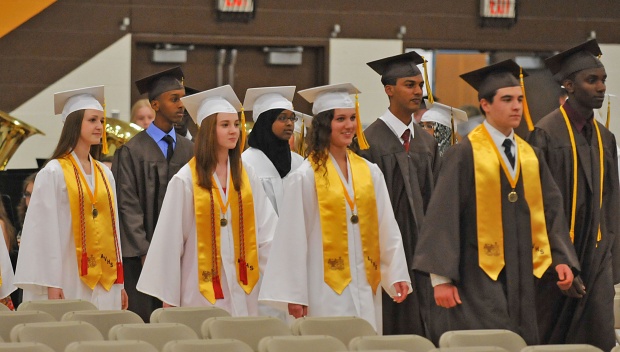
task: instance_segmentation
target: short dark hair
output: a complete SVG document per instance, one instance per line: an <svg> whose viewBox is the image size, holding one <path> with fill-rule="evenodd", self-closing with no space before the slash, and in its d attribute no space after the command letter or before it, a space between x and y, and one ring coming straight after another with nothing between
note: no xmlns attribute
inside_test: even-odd
<svg viewBox="0 0 620 352"><path fill-rule="evenodd" d="M490 103L491 105L493 102L494 98L497 93L497 89L483 96L479 97L481 101L483 99ZM486 117L486 114L484 110L480 104L479 109L480 111L483 116Z"/></svg>
<svg viewBox="0 0 620 352"><path fill-rule="evenodd" d="M389 85L396 85L397 81L398 78L390 77L383 77L382 75L381 80L381 82L384 86Z"/></svg>

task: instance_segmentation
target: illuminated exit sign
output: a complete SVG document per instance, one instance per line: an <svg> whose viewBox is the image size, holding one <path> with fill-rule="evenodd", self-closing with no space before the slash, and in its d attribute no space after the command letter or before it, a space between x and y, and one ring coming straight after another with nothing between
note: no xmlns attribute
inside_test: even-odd
<svg viewBox="0 0 620 352"><path fill-rule="evenodd" d="M254 11L254 0L219 0L218 5L218 11L223 12L249 13Z"/></svg>
<svg viewBox="0 0 620 352"><path fill-rule="evenodd" d="M501 18L516 19L516 0L481 0L480 15L485 18Z"/></svg>

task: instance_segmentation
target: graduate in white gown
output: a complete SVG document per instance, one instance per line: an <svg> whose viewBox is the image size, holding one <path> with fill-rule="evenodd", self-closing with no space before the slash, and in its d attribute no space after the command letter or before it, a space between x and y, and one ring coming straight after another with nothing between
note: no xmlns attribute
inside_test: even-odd
<svg viewBox="0 0 620 352"><path fill-rule="evenodd" d="M63 126L59 142L50 160L36 177L31 199L25 219L15 280L15 285L23 289L23 301L54 299L80 299L93 302L100 310L127 309L127 296L123 287L123 273L120 246L115 184L111 171L104 165L93 158L101 149L100 143L105 140L105 119L102 105L104 101L103 85L58 93L54 97L56 114L62 114Z"/></svg>
<svg viewBox="0 0 620 352"><path fill-rule="evenodd" d="M11 293L18 288L14 285L14 276L13 269L5 242L4 235L0 227L0 300L7 298Z"/></svg>
<svg viewBox="0 0 620 352"><path fill-rule="evenodd" d="M241 154L243 161L254 169L262 184L264 189L277 213L281 205L283 194L283 178L302 164L303 158L298 154L290 151L289 140L293 135L296 122L299 118L293 110L292 100L295 92L295 86L251 88L246 91L244 102L245 111L252 110L254 125L248 139L249 148Z"/></svg>
<svg viewBox="0 0 620 352"><path fill-rule="evenodd" d="M162 209L137 287L139 291L160 298L165 306L216 306L224 309L234 316L249 316L258 315L258 297L262 272L265 267L277 217L252 169L241 163L241 153L245 133L241 131L238 113L242 106L231 87L227 85L182 98L186 109L199 126L195 147L195 157L176 174L169 183Z"/></svg>
<svg viewBox="0 0 620 352"><path fill-rule="evenodd" d="M356 316L367 320L380 333L382 329L381 286L398 302L402 302L412 290L401 237L392 209L383 176L378 167L348 150L357 130L358 138L364 134L358 125L355 103L348 94L359 92L350 84L317 87L299 93L307 100L313 103L313 118L308 144L309 158L285 179L283 203L271 253L267 266L259 301L287 310L295 318L306 316Z"/></svg>

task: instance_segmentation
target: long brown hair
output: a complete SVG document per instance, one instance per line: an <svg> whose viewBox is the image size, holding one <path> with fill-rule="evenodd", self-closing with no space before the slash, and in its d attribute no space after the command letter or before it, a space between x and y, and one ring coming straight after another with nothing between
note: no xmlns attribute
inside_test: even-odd
<svg viewBox="0 0 620 352"><path fill-rule="evenodd" d="M75 148L79 140L81 133L81 128L84 116L85 110L81 109L73 112L68 115L64 123L61 133L59 141L50 159L59 159L71 153ZM90 155L97 160L101 158L101 144L92 145L90 149Z"/></svg>
<svg viewBox="0 0 620 352"><path fill-rule="evenodd" d="M10 250L18 245L17 244L15 230L9 218L6 210L2 201L0 201L0 221L4 223L4 227L6 231L4 235L7 247Z"/></svg>
<svg viewBox="0 0 620 352"><path fill-rule="evenodd" d="M25 194L27 186L32 183L33 184L34 184L37 173L38 172L35 172L24 179L22 186L22 193L23 195L17 207L18 217L19 224L20 228L24 226L23 225L27 209Z"/></svg>
<svg viewBox="0 0 620 352"><path fill-rule="evenodd" d="M213 189L212 177L218 161L217 158L217 112L205 118L200 125L194 146L194 152L196 160L196 166L198 178L198 184L207 190ZM239 191L241 187L241 178L242 168L240 142L241 138L241 133L239 139L234 149L229 150L228 154L230 162L231 172L231 176L235 190Z"/></svg>
<svg viewBox="0 0 620 352"><path fill-rule="evenodd" d="M316 171L324 167L329 156L329 150L331 139L331 134L332 132L331 125L334 115L334 110L332 109L316 114L312 121L311 128L308 137L308 143L307 156L316 166Z"/></svg>

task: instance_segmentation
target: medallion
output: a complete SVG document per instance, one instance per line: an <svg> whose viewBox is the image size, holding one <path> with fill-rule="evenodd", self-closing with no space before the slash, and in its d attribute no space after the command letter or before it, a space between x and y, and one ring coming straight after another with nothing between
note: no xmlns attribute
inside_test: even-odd
<svg viewBox="0 0 620 352"><path fill-rule="evenodd" d="M508 200L513 203L517 201L518 200L518 196L516 192L513 189L508 195Z"/></svg>
<svg viewBox="0 0 620 352"><path fill-rule="evenodd" d="M98 214L98 210L97 209L93 207L92 212L92 214L93 218L97 218Z"/></svg>
<svg viewBox="0 0 620 352"><path fill-rule="evenodd" d="M357 224L359 222L359 218L358 215L354 214L353 214L350 219L353 224Z"/></svg>
<svg viewBox="0 0 620 352"><path fill-rule="evenodd" d="M220 221L220 226L223 227L227 226L227 222L228 223L226 218L221 218Z"/></svg>

